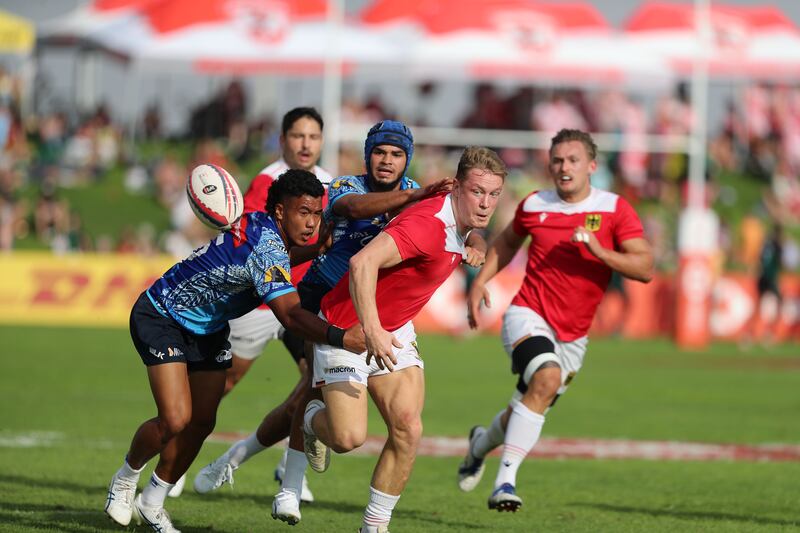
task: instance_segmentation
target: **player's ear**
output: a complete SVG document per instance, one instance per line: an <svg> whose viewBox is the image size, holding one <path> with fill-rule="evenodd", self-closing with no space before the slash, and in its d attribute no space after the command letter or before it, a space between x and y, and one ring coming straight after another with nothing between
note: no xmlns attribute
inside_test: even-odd
<svg viewBox="0 0 800 533"><path fill-rule="evenodd" d="M280 202L275 205L274 212L275 219L279 221L282 221L284 217L284 205Z"/></svg>

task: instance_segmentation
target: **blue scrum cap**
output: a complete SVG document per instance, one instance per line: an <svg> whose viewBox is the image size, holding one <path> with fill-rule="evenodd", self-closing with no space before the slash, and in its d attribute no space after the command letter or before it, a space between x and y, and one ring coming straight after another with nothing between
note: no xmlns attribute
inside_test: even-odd
<svg viewBox="0 0 800 533"><path fill-rule="evenodd" d="M386 144L394 146L402 149L406 154L407 158L405 167L403 171L404 176L412 159L414 149L412 133L408 127L402 122L391 120L385 120L376 124L370 129L366 138L364 146L365 150L364 154L367 171L371 173L370 164L370 155L375 146Z"/></svg>

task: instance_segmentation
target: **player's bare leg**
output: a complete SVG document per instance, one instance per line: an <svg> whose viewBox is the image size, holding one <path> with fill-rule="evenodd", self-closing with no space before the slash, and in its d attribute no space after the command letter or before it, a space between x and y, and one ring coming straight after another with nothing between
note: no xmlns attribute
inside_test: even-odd
<svg viewBox="0 0 800 533"><path fill-rule="evenodd" d="M366 531L368 527L388 526L394 508L410 476L416 456L417 449L422 433L422 421L421 416L424 403L425 389L424 374L421 368L414 366L390 373L370 378L369 383L369 391L387 426L389 434L373 474L370 489L370 499L363 516L362 530Z"/></svg>
<svg viewBox="0 0 800 533"><path fill-rule="evenodd" d="M185 363L169 363L147 367L147 371L152 393L156 403L158 415L140 425L133 438L124 464L114 475L109 486L105 511L113 520L122 525L129 525L133 512L135 493L140 473L149 459L160 453L171 440L187 426L192 414L192 403L189 380Z"/></svg>
<svg viewBox="0 0 800 533"><path fill-rule="evenodd" d="M299 505L306 486L305 477L308 463L304 451L304 437L303 426L306 405L312 400L322 400L322 395L321 391L310 386L310 381L313 371L313 345L307 342L305 350L306 356L304 360L312 363L308 365L307 371L309 378L308 386L302 387L300 401L293 415L290 427L289 442L289 447L287 451L285 467L280 490L272 502L272 518L287 522L292 526L301 520Z"/></svg>
<svg viewBox="0 0 800 533"><path fill-rule="evenodd" d="M522 505L522 500L515 494L516 474L521 464L538 440L545 420L544 414L555 399L562 383L560 366L556 362L548 361L540 366L534 373L529 381L527 390L519 401L512 402L506 427L503 450L493 492L488 503L490 509L514 512Z"/></svg>
<svg viewBox="0 0 800 533"><path fill-rule="evenodd" d="M226 379L224 393L226 395L230 392L247 373L250 369L255 361L255 359L249 359L240 357L234 353L232 355L232 365L226 372Z"/></svg>
<svg viewBox="0 0 800 533"><path fill-rule="evenodd" d="M262 421L255 432L235 443L222 455L204 467L196 476L194 482L195 491L202 494L210 492L217 489L227 482L233 484L233 472L242 464L265 449L285 439L289 434L294 413L302 402L307 390L310 386L310 374L305 360L301 359L298 364L301 375L300 379L294 389L286 400L267 414Z"/></svg>
<svg viewBox="0 0 800 533"><path fill-rule="evenodd" d="M367 433L367 401L366 386L351 382L341 382L326 385L322 390L325 406L314 415L310 425L318 439L338 453L346 453L360 446L365 442Z"/></svg>
<svg viewBox="0 0 800 533"><path fill-rule="evenodd" d="M156 417L147 421L140 426L135 434L128 452L127 461L134 468L140 468L151 458L158 454L174 436L181 432L189 422L192 414L192 400L188 374L185 363L169 363L147 367L148 376L151 389L157 408L158 413Z"/></svg>

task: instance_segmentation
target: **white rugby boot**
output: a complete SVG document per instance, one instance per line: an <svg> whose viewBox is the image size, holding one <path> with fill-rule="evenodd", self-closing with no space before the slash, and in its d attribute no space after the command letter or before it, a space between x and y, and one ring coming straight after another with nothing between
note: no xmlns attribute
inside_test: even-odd
<svg viewBox="0 0 800 533"><path fill-rule="evenodd" d="M168 494L169 497L177 498L182 494L186 481L187 473L184 473L169 491Z"/></svg>
<svg viewBox="0 0 800 533"><path fill-rule="evenodd" d="M312 433L307 432L306 427L311 425L309 423L314 412L326 406L323 402L315 399L310 401L307 405L305 411L303 430L304 436L304 451L310 467L317 472L321 473L326 471L329 466L331 457L330 449Z"/></svg>
<svg viewBox="0 0 800 533"><path fill-rule="evenodd" d="M486 432L485 428L481 426L474 426L469 433L468 448L465 458L459 466L458 471L458 485L461 490L467 492L471 491L477 486L481 479L485 469L485 465L484 458L478 458L472 454L473 444L477 438Z"/></svg>
<svg viewBox="0 0 800 533"><path fill-rule="evenodd" d="M301 518L299 498L295 492L290 490L281 489L278 494L274 497L271 515L273 519L284 521L290 525L295 525L300 522Z"/></svg>
<svg viewBox="0 0 800 533"><path fill-rule="evenodd" d="M217 489L227 481L233 487L233 472L236 468L231 465L228 461L228 456L224 454L211 463L204 467L195 477L193 484L195 491L201 494L207 493Z"/></svg>
<svg viewBox="0 0 800 533"><path fill-rule="evenodd" d="M173 526L169 515L163 507L157 508L153 508L147 507L142 504L142 498L140 493L135 499L133 507L135 520L139 526L143 524L149 527L154 531L158 533L182 533L178 529Z"/></svg>
<svg viewBox="0 0 800 533"><path fill-rule="evenodd" d="M122 526L126 526L130 523L133 511L133 504L138 481L120 477L115 473L108 487L107 498L104 511L111 519Z"/></svg>
<svg viewBox="0 0 800 533"><path fill-rule="evenodd" d="M314 496L308 485L307 478L304 474L302 482L302 488L300 498L302 503L312 503L314 500ZM281 460L276 468L274 472L274 479L280 484L282 484L285 471L286 458L287 456L285 452Z"/></svg>

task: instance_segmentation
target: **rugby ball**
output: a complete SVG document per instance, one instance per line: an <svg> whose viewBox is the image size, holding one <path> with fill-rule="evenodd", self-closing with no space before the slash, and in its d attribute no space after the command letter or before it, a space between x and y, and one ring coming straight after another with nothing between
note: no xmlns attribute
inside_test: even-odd
<svg viewBox="0 0 800 533"><path fill-rule="evenodd" d="M202 164L193 169L188 179L187 186L187 194L189 202L196 216L205 224L213 229L227 231L242 215L244 208L244 202L242 194L236 181L226 170L216 165Z"/></svg>

